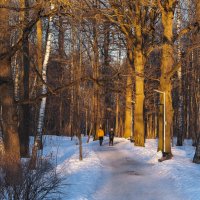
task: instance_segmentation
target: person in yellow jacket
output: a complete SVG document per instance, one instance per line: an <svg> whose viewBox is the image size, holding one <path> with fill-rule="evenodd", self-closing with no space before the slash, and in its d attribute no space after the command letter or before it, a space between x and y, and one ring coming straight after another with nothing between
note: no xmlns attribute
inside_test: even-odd
<svg viewBox="0 0 200 200"><path fill-rule="evenodd" d="M100 126L97 132L97 135L99 139L100 146L102 146L104 134L104 132L101 126Z"/></svg>

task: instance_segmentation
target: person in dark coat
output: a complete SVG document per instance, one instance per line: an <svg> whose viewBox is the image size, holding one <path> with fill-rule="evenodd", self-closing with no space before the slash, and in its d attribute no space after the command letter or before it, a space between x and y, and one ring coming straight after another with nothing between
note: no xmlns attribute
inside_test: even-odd
<svg viewBox="0 0 200 200"><path fill-rule="evenodd" d="M113 145L111 146L113 146L114 136L114 132L113 128L111 128L109 134L109 146Z"/></svg>

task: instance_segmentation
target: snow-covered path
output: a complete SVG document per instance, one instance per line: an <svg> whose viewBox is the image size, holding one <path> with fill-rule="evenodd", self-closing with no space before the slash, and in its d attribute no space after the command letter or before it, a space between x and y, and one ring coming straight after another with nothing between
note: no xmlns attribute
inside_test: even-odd
<svg viewBox="0 0 200 200"><path fill-rule="evenodd" d="M124 146L128 144L123 141L118 140L113 147L108 145L105 141L103 146L96 148L95 152L100 160L102 165L101 178L95 190L96 191L91 198L95 200L159 200L184 200L183 196L176 190L176 186L174 185L174 181L170 179L170 177L164 175L155 169L153 163L148 163L144 160L139 161L138 159L134 159L133 152L128 151Z"/></svg>
<svg viewBox="0 0 200 200"><path fill-rule="evenodd" d="M115 138L115 143L113 147L108 145L108 138L105 136L104 145L100 147L98 141L90 141L90 143L86 143L88 137L83 137L83 161L79 161L79 147L76 143L76 141L66 137L47 136L44 147L44 152L46 156L52 158L56 165L57 172L64 178L63 187L61 190L63 194L54 194L64 200L149 200L200 200L200 165L192 163L195 148L192 145L192 140L185 140L182 147L172 146L172 152L174 157L170 160L160 163L157 160L161 157L161 153L157 151L157 140L146 140L145 147L137 147L129 141L123 138Z"/></svg>

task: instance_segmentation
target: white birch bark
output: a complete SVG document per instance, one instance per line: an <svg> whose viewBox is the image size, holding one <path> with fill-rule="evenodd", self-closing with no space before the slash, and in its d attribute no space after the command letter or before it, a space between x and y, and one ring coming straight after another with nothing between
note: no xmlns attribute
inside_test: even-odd
<svg viewBox="0 0 200 200"><path fill-rule="evenodd" d="M14 96L16 101L19 101L20 97L20 84L19 86L20 78L20 70L22 70L20 66L19 65L18 61L20 60L19 57L20 57L19 53L21 52L17 51L13 58L12 63L13 71L14 87ZM21 25L20 29L15 32L15 35L14 40L12 45L13 47L22 36L23 35L23 31L22 31L25 18L25 12L20 12L19 17L19 22L22 22ZM25 7L25 0L20 0L20 7ZM20 64L22 64L21 61Z"/></svg>
<svg viewBox="0 0 200 200"><path fill-rule="evenodd" d="M52 27L52 18L50 15L49 20L49 29L48 33L46 46L46 50L43 63L42 72L42 78L45 83L47 83L47 67L49 59L51 48L52 32L51 33ZM42 141L42 133L44 122L45 115L46 101L46 97L43 97L41 101L39 112L38 122L37 131L37 137L35 143L36 147L38 144L37 145L39 139L40 144ZM42 94L46 94L47 90L47 88L46 84L43 84L42 87ZM53 5L51 5L51 9L53 9Z"/></svg>

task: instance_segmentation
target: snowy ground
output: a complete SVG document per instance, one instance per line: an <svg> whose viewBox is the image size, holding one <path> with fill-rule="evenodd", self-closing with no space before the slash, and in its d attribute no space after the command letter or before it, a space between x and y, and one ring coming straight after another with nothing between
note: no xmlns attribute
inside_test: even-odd
<svg viewBox="0 0 200 200"><path fill-rule="evenodd" d="M54 159L57 164L57 169L65 179L64 184L68 184L63 189L64 195L60 196L63 200L69 199L70 200L140 200L200 200L200 166L191 162L194 154L194 147L192 147L190 141L185 141L184 147L173 147L172 150L174 156L173 159L160 163L157 161L161 154L156 152L157 148L156 140L147 140L145 148L139 147L134 147L133 143L125 139L115 137L114 146L109 147L107 137L104 141L104 145L100 147L98 141L92 141L88 144L86 144L86 138L83 138L83 161L79 161L78 156L79 155L78 146L75 142L66 137L46 136L44 153Z"/></svg>

